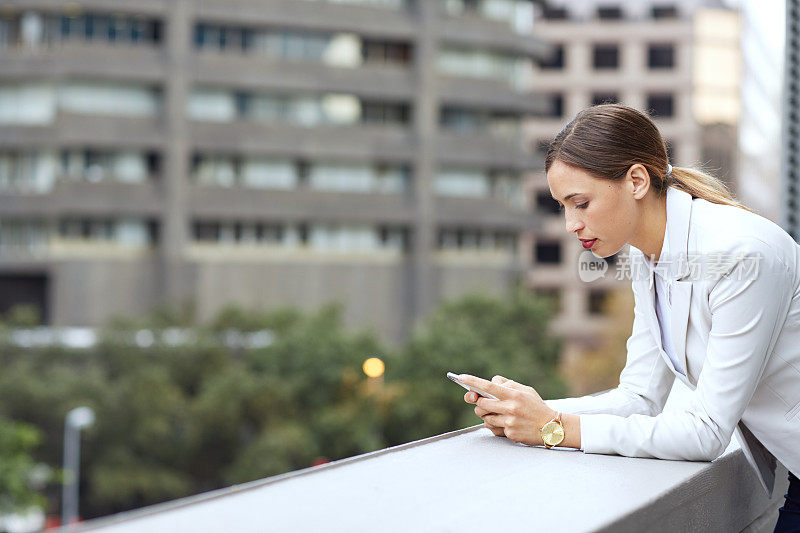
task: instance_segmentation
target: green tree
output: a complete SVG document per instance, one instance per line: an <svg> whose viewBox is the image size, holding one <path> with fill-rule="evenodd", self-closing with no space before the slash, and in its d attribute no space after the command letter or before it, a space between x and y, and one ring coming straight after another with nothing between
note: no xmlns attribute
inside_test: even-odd
<svg viewBox="0 0 800 533"><path fill-rule="evenodd" d="M41 435L35 428L29 425L0 418L0 515L25 510L33 506L41 506L45 505L45 499L33 486L37 463L34 459L32 453L41 440Z"/></svg>
<svg viewBox="0 0 800 533"><path fill-rule="evenodd" d="M547 333L551 310L548 302L520 289L507 300L476 293L442 304L414 335L407 347L388 366L387 379L402 383L403 395L386 430L392 443L416 439L480 423L469 406L464 404L462 390L445 378L446 372L468 373L489 379L498 374L534 387L545 399L563 395L566 387L556 372L560 343Z"/></svg>

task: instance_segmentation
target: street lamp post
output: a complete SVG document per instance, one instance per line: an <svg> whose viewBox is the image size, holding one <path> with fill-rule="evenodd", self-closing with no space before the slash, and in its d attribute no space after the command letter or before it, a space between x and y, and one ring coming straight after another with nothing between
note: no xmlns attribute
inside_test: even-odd
<svg viewBox="0 0 800 533"><path fill-rule="evenodd" d="M84 406L73 409L68 412L65 421L63 452L63 470L62 511L62 526L67 526L77 521L79 514L79 488L80 466L80 429L92 425L95 419L94 411L88 407Z"/></svg>

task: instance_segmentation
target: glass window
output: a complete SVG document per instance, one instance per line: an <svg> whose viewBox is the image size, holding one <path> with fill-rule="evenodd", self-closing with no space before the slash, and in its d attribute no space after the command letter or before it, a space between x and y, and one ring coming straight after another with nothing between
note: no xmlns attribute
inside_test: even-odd
<svg viewBox="0 0 800 533"><path fill-rule="evenodd" d="M623 18L623 14L622 10L620 6L601 6L597 8L597 17L602 20L620 20Z"/></svg>
<svg viewBox="0 0 800 533"><path fill-rule="evenodd" d="M558 93L550 95L549 100L549 112L544 116L552 118L562 118L564 113L564 97L561 93Z"/></svg>
<svg viewBox="0 0 800 533"><path fill-rule="evenodd" d="M663 5L661 6L653 6L651 10L652 18L656 19L677 18L678 16L678 11L676 5Z"/></svg>
<svg viewBox="0 0 800 533"><path fill-rule="evenodd" d="M559 70L565 68L565 46L562 44L554 44L551 52L547 58L539 61L539 67L544 70Z"/></svg>
<svg viewBox="0 0 800 533"><path fill-rule="evenodd" d="M608 291L603 289L591 289L588 293L588 314L595 315L603 314L605 311L606 303L608 299Z"/></svg>
<svg viewBox="0 0 800 533"><path fill-rule="evenodd" d="M592 105L595 105L619 103L619 98L617 93L610 92L608 93L594 93L592 96Z"/></svg>
<svg viewBox="0 0 800 533"><path fill-rule="evenodd" d="M486 172L475 169L443 169L437 173L434 182L434 190L436 194L444 196L479 198L488 198L490 191L490 185L489 178Z"/></svg>
<svg viewBox="0 0 800 533"><path fill-rule="evenodd" d="M258 158L254 158L245 160L242 166L242 182L244 186L258 188L284 189L286 190L295 188L297 183L297 178L296 167L292 161L286 160L277 160Z"/></svg>
<svg viewBox="0 0 800 533"><path fill-rule="evenodd" d="M655 118L669 118L674 116L675 109L674 96L671 94L650 94L647 99L647 108L650 115Z"/></svg>
<svg viewBox="0 0 800 533"><path fill-rule="evenodd" d="M615 44L603 44L601 45L595 45L593 52L593 67L596 69L615 69L619 68L619 46Z"/></svg>
<svg viewBox="0 0 800 533"><path fill-rule="evenodd" d="M648 55L648 67L651 69L670 69L675 67L675 47L671 44L655 44L649 46Z"/></svg>
<svg viewBox="0 0 800 533"><path fill-rule="evenodd" d="M566 7L562 7L552 6L546 3L542 10L542 17L546 20L564 20L568 19L568 10Z"/></svg>
<svg viewBox="0 0 800 533"><path fill-rule="evenodd" d="M535 200L536 210L545 214L556 215L560 214L560 210L558 202L554 199L552 197L549 190L541 190L536 193L536 202Z"/></svg>
<svg viewBox="0 0 800 533"><path fill-rule="evenodd" d="M534 262L542 264L557 264L561 263L562 255L561 250L562 246L560 241L554 240L552 241L537 241L534 247Z"/></svg>

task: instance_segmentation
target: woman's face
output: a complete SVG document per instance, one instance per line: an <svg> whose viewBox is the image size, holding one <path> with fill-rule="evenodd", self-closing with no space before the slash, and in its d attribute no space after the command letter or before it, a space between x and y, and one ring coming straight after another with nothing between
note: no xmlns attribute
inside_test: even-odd
<svg viewBox="0 0 800 533"><path fill-rule="evenodd" d="M561 206L565 216L567 232L574 233L586 249L590 249L597 257L607 257L616 253L633 238L639 213L639 208L629 175L623 180L613 181L596 178L585 171L556 160L546 174L551 194Z"/></svg>

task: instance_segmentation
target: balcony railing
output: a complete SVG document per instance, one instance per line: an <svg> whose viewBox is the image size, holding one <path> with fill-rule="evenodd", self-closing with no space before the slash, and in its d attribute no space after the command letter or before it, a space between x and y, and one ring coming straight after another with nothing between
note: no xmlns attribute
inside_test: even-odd
<svg viewBox="0 0 800 533"><path fill-rule="evenodd" d="M689 462L588 454L574 450L524 446L493 435L480 425L335 462L85 523L81 530L119 533L139 531L202 532L209 531L419 531L540 530L556 523L559 531L671 531L772 531L787 486L786 469L780 466L773 498L769 500L736 441L714 462ZM671 397L667 410L682 402ZM686 394L676 389L672 397Z"/></svg>

